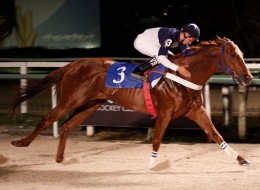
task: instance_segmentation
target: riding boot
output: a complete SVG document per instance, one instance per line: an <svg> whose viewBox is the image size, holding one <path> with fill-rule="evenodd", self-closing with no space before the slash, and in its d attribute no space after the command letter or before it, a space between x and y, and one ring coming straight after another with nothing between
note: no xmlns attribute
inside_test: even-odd
<svg viewBox="0 0 260 190"><path fill-rule="evenodd" d="M148 81L150 79L146 79L148 78L144 75L147 70L152 68L159 63L157 62L156 58L153 58L143 63L139 66L136 68L135 69L131 74L132 76L142 80L144 80Z"/></svg>

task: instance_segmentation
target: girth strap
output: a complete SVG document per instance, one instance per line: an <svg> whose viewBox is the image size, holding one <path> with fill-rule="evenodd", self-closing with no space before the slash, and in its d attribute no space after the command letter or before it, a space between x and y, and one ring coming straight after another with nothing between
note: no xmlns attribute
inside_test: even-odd
<svg viewBox="0 0 260 190"><path fill-rule="evenodd" d="M144 81L143 84L143 88L144 98L146 106L147 109L150 114L154 116L150 119L153 119L157 117L157 115L152 102L150 91L150 86L149 82Z"/></svg>

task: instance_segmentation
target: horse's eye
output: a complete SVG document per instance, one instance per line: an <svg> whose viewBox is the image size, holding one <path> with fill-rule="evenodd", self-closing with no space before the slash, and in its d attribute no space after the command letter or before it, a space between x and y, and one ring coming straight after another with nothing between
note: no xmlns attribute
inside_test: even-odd
<svg viewBox="0 0 260 190"><path fill-rule="evenodd" d="M237 56L236 55L236 53L235 52L231 52L230 56L231 55L233 57Z"/></svg>

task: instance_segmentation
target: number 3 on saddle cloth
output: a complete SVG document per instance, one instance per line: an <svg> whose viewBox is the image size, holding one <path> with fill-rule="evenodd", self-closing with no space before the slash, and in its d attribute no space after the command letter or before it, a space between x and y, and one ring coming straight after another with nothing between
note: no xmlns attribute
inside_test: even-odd
<svg viewBox="0 0 260 190"><path fill-rule="evenodd" d="M161 64L160 64L152 70L157 72L150 72L150 78L149 76L150 81L149 83L136 78L132 76L131 75L131 74L135 68L140 65L134 63L128 62L116 62L110 65L106 78L105 85L106 87L119 88L143 88L144 90L144 96L148 112L154 116L151 118L156 118L156 113L153 106L150 94L150 89L152 89L158 82L162 76L164 71L165 71L165 67Z"/></svg>

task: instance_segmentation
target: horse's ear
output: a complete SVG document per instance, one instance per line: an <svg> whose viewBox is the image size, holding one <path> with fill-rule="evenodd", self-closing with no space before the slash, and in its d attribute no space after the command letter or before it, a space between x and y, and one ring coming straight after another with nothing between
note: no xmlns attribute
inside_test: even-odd
<svg viewBox="0 0 260 190"><path fill-rule="evenodd" d="M227 41L230 41L230 39L226 37L223 38Z"/></svg>

